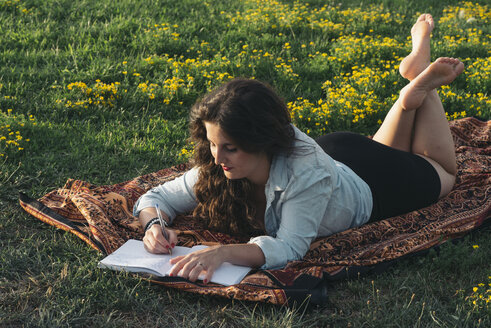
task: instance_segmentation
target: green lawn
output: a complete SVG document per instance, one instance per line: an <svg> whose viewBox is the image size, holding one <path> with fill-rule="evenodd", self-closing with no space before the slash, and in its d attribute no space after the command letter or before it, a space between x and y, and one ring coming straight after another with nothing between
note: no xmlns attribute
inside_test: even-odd
<svg viewBox="0 0 491 328"><path fill-rule="evenodd" d="M76 237L46 225L23 212L18 204L18 191L37 197L63 185L68 178L82 179L97 184L113 184L187 160L190 149L186 144L188 110L198 97L232 77L254 77L274 85L288 103L296 125L312 136L343 129L373 135L405 81L398 73L398 62L410 52L409 30L420 13L432 12L437 26L433 32L432 60L440 56L460 57L467 70L450 86L439 91L449 119L471 116L491 120L491 34L491 11L487 1L468 2L462 1L385 0L359 1L184 0L134 1L0 0L0 207L0 326L79 326L278 327L382 327L490 327L491 255L490 229L476 232L457 244L448 243L425 256L404 260L383 273L330 285L327 306L294 309L198 296L157 286L128 275L103 271L95 268L101 256Z"/></svg>

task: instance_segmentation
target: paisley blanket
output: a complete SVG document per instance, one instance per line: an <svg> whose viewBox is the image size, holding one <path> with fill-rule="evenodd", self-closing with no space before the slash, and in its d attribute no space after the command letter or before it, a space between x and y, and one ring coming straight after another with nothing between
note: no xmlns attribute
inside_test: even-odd
<svg viewBox="0 0 491 328"><path fill-rule="evenodd" d="M267 302L275 304L289 304L302 301L307 298L313 303L321 303L326 300L326 285L331 281L370 271L381 271L396 260L428 250L451 239L458 238L490 222L491 204L491 121L483 122L472 117L449 122L455 143L458 165L457 182L452 192L432 206L316 240L303 260L291 262L282 270L257 270L252 272L239 284L227 287L211 284L192 283L178 277L159 278L152 276L144 276L156 283L190 292L236 299ZM97 186L85 181L69 179L62 188L52 191L35 201L24 194L20 194L20 204L30 214L44 222L73 233L94 248L106 254L111 253L129 239L141 239L144 233L137 220L131 213L133 205L141 194L150 188L175 178L187 170L189 165L182 164L114 185ZM236 243L247 241L248 236L233 236L206 230L199 220L188 215L184 215L175 219L173 227L179 231L179 245L190 246L197 244Z"/></svg>

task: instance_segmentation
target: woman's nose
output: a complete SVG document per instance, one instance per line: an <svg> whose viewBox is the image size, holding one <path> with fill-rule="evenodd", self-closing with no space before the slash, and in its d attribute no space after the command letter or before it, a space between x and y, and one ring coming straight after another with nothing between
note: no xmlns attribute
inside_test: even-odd
<svg viewBox="0 0 491 328"><path fill-rule="evenodd" d="M215 157L214 155L215 160L215 164L218 165L223 163L222 160L222 151L221 151L217 149L215 152Z"/></svg>

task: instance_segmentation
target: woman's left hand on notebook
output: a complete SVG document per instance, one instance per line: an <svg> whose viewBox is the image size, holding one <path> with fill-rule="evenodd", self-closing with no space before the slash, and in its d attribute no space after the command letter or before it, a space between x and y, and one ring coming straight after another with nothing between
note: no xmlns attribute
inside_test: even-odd
<svg viewBox="0 0 491 328"><path fill-rule="evenodd" d="M202 250L194 252L184 256L178 256L170 260L170 264L175 264L169 273L170 276L179 276L187 279L191 281L196 281L202 272L206 272L203 281L204 283L208 283L216 269L224 262L222 246L213 246Z"/></svg>

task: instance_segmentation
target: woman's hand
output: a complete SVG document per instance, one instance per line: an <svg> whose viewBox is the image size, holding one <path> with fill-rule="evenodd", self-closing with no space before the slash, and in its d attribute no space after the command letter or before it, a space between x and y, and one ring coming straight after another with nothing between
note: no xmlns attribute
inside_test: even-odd
<svg viewBox="0 0 491 328"><path fill-rule="evenodd" d="M159 224L155 224L147 230L143 239L144 246L147 251L151 253L162 254L160 253L168 254L170 248L174 248L177 242L177 235L175 231L171 229L165 229L169 236L169 240L166 240L162 232L162 228Z"/></svg>
<svg viewBox="0 0 491 328"><path fill-rule="evenodd" d="M209 247L205 249L191 253L185 256L178 256L170 260L170 264L175 264L169 273L170 276L178 276L188 279L193 282L197 280L200 274L205 270L206 273L203 279L203 283L208 283L216 270L220 267L223 262L228 262L233 264L254 267L261 267L265 262L265 258L263 253L259 246L255 244L232 244L228 245L220 245Z"/></svg>
<svg viewBox="0 0 491 328"><path fill-rule="evenodd" d="M193 282L197 280L201 273L205 271L206 273L203 279L204 284L209 282L214 272L225 260L224 247L220 245L214 246L198 251L189 254L185 256L179 256L171 259L170 263L174 265L169 274L171 276L179 276L187 279Z"/></svg>

